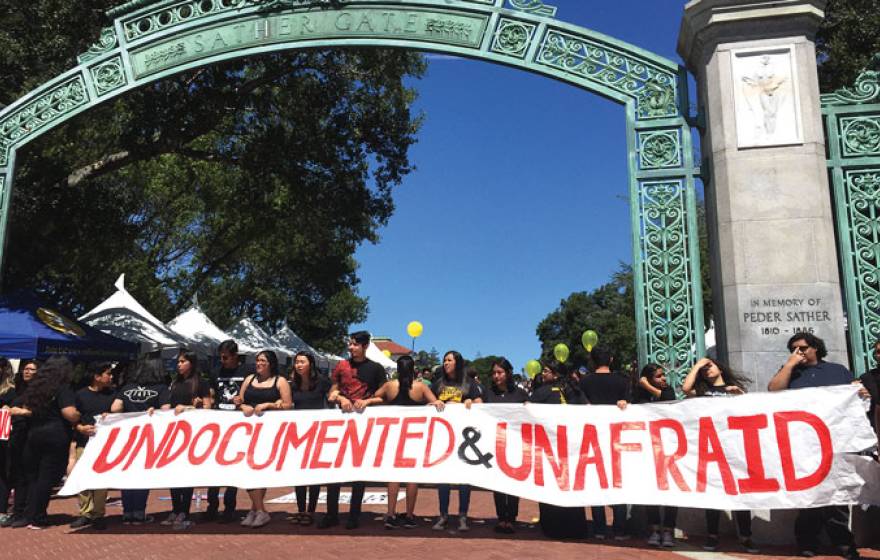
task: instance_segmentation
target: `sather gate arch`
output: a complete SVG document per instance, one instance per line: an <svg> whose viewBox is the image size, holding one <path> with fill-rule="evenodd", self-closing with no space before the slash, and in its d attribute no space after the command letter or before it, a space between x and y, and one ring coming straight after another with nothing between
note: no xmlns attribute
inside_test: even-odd
<svg viewBox="0 0 880 560"><path fill-rule="evenodd" d="M676 63L608 36L555 19L556 9L538 0L133 0L107 12L114 23L102 31L99 41L78 58L78 64L0 111L0 260L2 264L18 149L72 117L121 94L167 76L225 60L274 51L325 47L380 46L439 52L504 64L553 78L613 100L624 106L626 118L636 314L640 360L667 364L678 374L704 352L702 305L696 223L695 180L697 176L688 117L686 71Z"/></svg>

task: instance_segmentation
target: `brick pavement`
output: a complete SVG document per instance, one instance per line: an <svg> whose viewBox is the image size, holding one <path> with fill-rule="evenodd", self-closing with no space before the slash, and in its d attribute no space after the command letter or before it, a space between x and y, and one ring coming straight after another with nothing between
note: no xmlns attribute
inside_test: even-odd
<svg viewBox="0 0 880 560"><path fill-rule="evenodd" d="M436 532L430 529L430 519L437 511L436 490L422 489L416 511L423 525L416 529L384 530L380 520L386 506L365 506L361 529L350 531L338 527L327 531L292 525L285 520L285 513L296 508L292 505L268 505L274 519L268 526L256 530L243 528L235 524L199 523L188 532L178 532L155 523L141 526L122 526L120 506L108 505L108 528L101 532L88 529L73 532L67 526L76 511L76 499L55 498L50 505L50 528L40 531L24 529L0 529L0 559L109 558L148 560L167 558L186 558L239 559L246 557L306 556L308 560L351 558L362 560L406 558L427 554L433 560L476 558L483 560L507 560L511 558L538 558L542 559L599 558L603 560L683 560L690 557L696 560L794 559L792 548L766 549L760 556L740 553L733 542L724 543L719 553L705 553L698 547L702 539L682 540L675 550L658 550L647 547L641 538L620 543L589 540L562 542L544 539L538 528L530 527L527 522L537 516L537 504L525 501L521 503L519 520L523 523L515 536L499 536L493 532L494 506L491 493L474 489L471 506L472 528L468 533ZM151 492L149 511L159 519L169 510L170 502L159 499L169 495L164 489ZM860 549L865 558L880 559L880 550ZM243 491L239 496L239 510L247 508L249 500ZM269 492L269 498L286 493L292 489L276 489ZM453 492L451 512L457 507L457 494ZM119 495L111 492L111 499Z"/></svg>

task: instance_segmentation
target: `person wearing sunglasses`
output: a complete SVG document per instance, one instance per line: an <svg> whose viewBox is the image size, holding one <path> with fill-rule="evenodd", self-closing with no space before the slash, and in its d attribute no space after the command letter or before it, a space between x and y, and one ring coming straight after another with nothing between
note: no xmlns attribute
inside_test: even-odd
<svg viewBox="0 0 880 560"><path fill-rule="evenodd" d="M824 340L810 333L797 333L790 338L787 345L790 356L768 384L768 391L849 384L853 382L853 374L845 367L839 364L824 361L827 351ZM816 508L800 509L796 518L794 530L799 551L802 556L810 557L815 555L818 547L818 540L823 527L832 543L843 557L852 560L860 557L855 545L852 533L849 528L850 514L847 506L828 506Z"/></svg>

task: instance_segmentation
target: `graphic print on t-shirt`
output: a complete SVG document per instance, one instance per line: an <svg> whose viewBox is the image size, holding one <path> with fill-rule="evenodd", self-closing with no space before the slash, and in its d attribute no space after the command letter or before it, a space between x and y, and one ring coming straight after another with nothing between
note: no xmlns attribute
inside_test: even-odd
<svg viewBox="0 0 880 560"><path fill-rule="evenodd" d="M449 385L445 385L442 389L437 397L439 401L446 402L453 402L458 403L462 402L463 398L463 394L461 388L455 386Z"/></svg>
<svg viewBox="0 0 880 560"><path fill-rule="evenodd" d="M131 403L145 403L152 399L156 398L159 394L157 391L144 387L139 386L123 392L123 394Z"/></svg>

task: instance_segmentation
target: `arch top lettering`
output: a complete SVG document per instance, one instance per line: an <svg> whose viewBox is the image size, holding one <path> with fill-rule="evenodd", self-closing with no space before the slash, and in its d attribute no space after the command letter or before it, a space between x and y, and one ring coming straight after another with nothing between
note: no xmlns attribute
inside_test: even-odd
<svg viewBox="0 0 880 560"><path fill-rule="evenodd" d="M0 111L0 252L5 240L17 149L70 118L130 90L162 78L221 61L268 52L308 48L370 46L439 52L507 65L557 79L625 105L629 162L639 347L642 364L649 360L669 364L672 371L681 370L703 351L702 318L694 188L697 173L687 119L688 103L685 71L674 62L609 36L555 19L557 9L539 0L132 0L106 12L113 23L102 31L96 42L76 59L78 64Z"/></svg>

